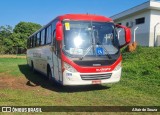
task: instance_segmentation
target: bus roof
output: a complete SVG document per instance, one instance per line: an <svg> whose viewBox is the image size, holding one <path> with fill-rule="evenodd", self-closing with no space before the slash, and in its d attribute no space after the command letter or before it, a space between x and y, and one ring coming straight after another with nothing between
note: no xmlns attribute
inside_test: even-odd
<svg viewBox="0 0 160 115"><path fill-rule="evenodd" d="M58 16L57 19L58 17L60 21L67 20L67 19L70 20L74 20L81 21L79 20L90 21L97 21L106 22L110 22L113 20L110 18L106 18L108 17L98 15L84 14L66 14L64 15Z"/></svg>
<svg viewBox="0 0 160 115"><path fill-rule="evenodd" d="M61 15L57 17L51 21L47 24L45 25L35 32L30 36L28 37L30 37L40 31L44 28L48 26L50 24L55 20L57 19L61 21L66 20L82 21L92 21L107 22L112 22L114 21L110 18L108 18L104 16L89 14L64 14L66 15Z"/></svg>

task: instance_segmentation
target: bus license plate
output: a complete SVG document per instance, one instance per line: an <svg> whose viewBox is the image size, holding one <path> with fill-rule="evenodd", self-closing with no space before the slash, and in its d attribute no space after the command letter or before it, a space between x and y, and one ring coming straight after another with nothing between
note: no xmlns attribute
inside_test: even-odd
<svg viewBox="0 0 160 115"><path fill-rule="evenodd" d="M101 80L94 80L93 79L92 84L101 84Z"/></svg>

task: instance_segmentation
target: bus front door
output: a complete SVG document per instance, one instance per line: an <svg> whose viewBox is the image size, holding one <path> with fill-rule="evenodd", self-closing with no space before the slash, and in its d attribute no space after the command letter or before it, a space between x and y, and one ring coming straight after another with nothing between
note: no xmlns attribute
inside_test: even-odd
<svg viewBox="0 0 160 115"><path fill-rule="evenodd" d="M57 48L57 43L55 46L55 50L53 54L53 60L54 72L54 76L55 80L61 82L62 80L62 71L61 64L60 51L58 47Z"/></svg>

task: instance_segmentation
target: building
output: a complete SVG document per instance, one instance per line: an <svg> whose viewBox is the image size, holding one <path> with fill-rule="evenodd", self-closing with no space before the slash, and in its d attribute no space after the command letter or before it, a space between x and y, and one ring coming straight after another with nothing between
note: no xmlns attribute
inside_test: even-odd
<svg viewBox="0 0 160 115"><path fill-rule="evenodd" d="M139 45L145 46L149 46L151 47L156 46L160 46L160 1L152 0L149 1L135 7L129 9L113 16L111 17L114 21L116 23L124 25L130 27L132 31L132 43L134 40L138 42ZM124 33L120 30L118 30L120 43L121 45L123 41L124 42L122 38L123 34Z"/></svg>

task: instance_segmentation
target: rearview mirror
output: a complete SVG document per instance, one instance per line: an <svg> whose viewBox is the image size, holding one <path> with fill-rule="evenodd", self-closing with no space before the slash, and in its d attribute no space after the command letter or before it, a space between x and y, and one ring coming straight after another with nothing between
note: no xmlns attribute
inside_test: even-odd
<svg viewBox="0 0 160 115"><path fill-rule="evenodd" d="M56 40L58 41L62 41L63 37L63 26L61 22L59 20L56 25Z"/></svg>
<svg viewBox="0 0 160 115"><path fill-rule="evenodd" d="M121 45L120 48L124 47L125 46L130 43L131 39L131 32L130 28L128 28L124 26L120 25L116 25L117 28L120 28L124 29L125 35L125 44Z"/></svg>

